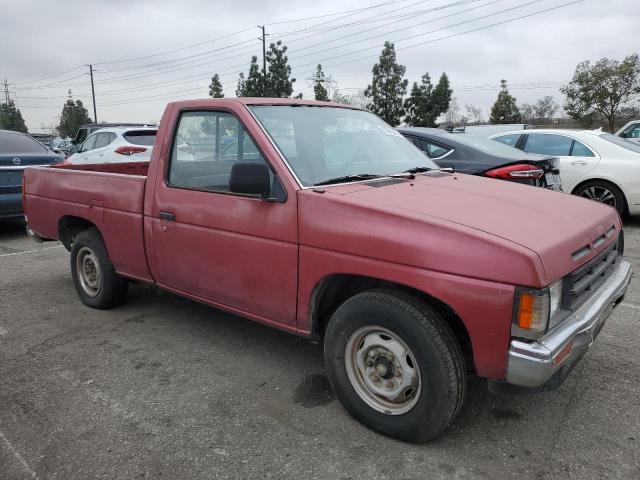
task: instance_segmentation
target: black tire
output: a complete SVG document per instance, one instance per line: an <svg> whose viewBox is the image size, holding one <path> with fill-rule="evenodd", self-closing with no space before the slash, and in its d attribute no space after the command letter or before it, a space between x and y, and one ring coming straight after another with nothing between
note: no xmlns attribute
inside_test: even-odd
<svg viewBox="0 0 640 480"><path fill-rule="evenodd" d="M573 194L585 198L609 205L616 209L621 217L625 215L627 209L626 200L621 190L613 183L603 180L593 180L584 183L574 190Z"/></svg>
<svg viewBox="0 0 640 480"><path fill-rule="evenodd" d="M101 235L95 227L80 232L75 238L72 245L70 258L72 277L77 293L84 304L90 307L98 309L106 309L114 307L125 301L128 289L128 280L118 275L108 257L107 250ZM88 272L84 270L86 264Z"/></svg>
<svg viewBox="0 0 640 480"><path fill-rule="evenodd" d="M340 306L333 315L326 330L324 348L325 365L330 382L340 402L353 417L372 429L394 438L410 442L423 442L434 438L448 426L457 415L463 403L467 379L462 350L452 331L439 314L429 306L407 294L388 290L372 290L355 295ZM364 350L365 341L358 340L358 333L372 326L381 327L394 335L407 346L412 357L409 366L416 362L420 377L417 398L408 411L394 414L385 413L371 406L356 389L348 376L349 353L345 351L348 345L357 345L357 352ZM374 354L380 350L372 346ZM352 379L354 370L351 366ZM367 382L361 381L360 386Z"/></svg>

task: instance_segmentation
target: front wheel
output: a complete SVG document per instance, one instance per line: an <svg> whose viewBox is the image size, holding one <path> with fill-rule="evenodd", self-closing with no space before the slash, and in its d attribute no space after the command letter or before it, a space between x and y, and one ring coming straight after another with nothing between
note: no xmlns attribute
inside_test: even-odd
<svg viewBox="0 0 640 480"><path fill-rule="evenodd" d="M624 196L621 190L614 184L603 180L594 180L585 183L575 190L573 194L608 205L616 209L621 217L626 213L626 205Z"/></svg>
<svg viewBox="0 0 640 480"><path fill-rule="evenodd" d="M125 300L128 288L128 280L118 275L109 259L105 245L101 235L96 229L89 229L79 233L73 242L71 253L71 271L76 290L83 303L93 308L106 309L116 306Z"/></svg>
<svg viewBox="0 0 640 480"><path fill-rule="evenodd" d="M373 290L356 295L339 307L331 319L325 335L325 364L330 382L340 402L352 416L370 428L392 437L411 442L426 441L436 436L450 424L457 414L462 404L466 387L466 372L461 348L450 329L441 316L427 305L408 295L393 291Z"/></svg>

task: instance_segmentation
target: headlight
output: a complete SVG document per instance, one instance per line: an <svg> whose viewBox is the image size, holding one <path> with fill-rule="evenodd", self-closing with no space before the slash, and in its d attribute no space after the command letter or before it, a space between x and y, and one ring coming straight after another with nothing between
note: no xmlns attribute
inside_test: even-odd
<svg viewBox="0 0 640 480"><path fill-rule="evenodd" d="M512 336L529 339L536 339L543 335L549 328L555 326L561 319L562 301L562 280L558 280L546 288L539 290L517 287L514 302L514 306L513 319L511 331Z"/></svg>
<svg viewBox="0 0 640 480"><path fill-rule="evenodd" d="M534 339L539 337L545 332L548 326L550 307L550 297L548 289L540 290L535 290L522 288L518 288L516 291L512 329L512 336Z"/></svg>
<svg viewBox="0 0 640 480"><path fill-rule="evenodd" d="M549 286L550 298L550 320L551 318L550 326L554 326L555 324L554 320L556 319L561 309L562 295L563 291L562 284L562 279Z"/></svg>

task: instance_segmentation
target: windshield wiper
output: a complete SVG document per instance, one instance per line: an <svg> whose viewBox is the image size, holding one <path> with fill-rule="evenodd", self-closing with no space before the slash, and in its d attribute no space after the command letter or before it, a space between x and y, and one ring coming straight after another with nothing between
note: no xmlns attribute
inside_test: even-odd
<svg viewBox="0 0 640 480"><path fill-rule="evenodd" d="M354 175L349 175L337 177L322 181L314 184L314 186L328 185L333 184L344 183L354 181L366 180L383 177L382 175L370 174L352 174Z"/></svg>
<svg viewBox="0 0 640 480"><path fill-rule="evenodd" d="M425 172L429 171L434 170L434 169L430 167L425 167L418 166L406 170L402 173L409 173L413 174Z"/></svg>

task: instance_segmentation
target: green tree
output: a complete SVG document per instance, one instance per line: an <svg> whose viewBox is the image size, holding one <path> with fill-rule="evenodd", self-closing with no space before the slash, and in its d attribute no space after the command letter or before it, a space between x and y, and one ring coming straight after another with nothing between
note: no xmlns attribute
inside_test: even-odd
<svg viewBox="0 0 640 480"><path fill-rule="evenodd" d="M578 120L599 117L606 119L609 131L613 132L615 128L615 120L621 109L634 101L640 92L640 58L638 54L631 54L621 61L603 58L592 65L588 60L578 64L571 82L560 90L566 97L564 107L567 113L572 117Z"/></svg>
<svg viewBox="0 0 640 480"><path fill-rule="evenodd" d="M315 100L324 101L329 101L328 91L325 86L325 76L321 64L317 65L316 73L314 79L314 92Z"/></svg>
<svg viewBox="0 0 640 480"><path fill-rule="evenodd" d="M291 96L293 92L293 83L297 80L291 77L291 68L288 63L288 58L286 54L288 48L279 41L275 43L271 43L269 50L266 54L266 60L268 64L266 79L266 94L263 96L283 98L287 98Z"/></svg>
<svg viewBox="0 0 640 480"><path fill-rule="evenodd" d="M246 93L246 81L243 72L240 72L236 90L236 97L242 97L246 96L245 91Z"/></svg>
<svg viewBox="0 0 640 480"><path fill-rule="evenodd" d="M74 137L78 129L82 124L91 123L92 119L88 115L88 111L80 100L73 101L71 98L64 105L62 110L58 132L63 137Z"/></svg>
<svg viewBox="0 0 640 480"><path fill-rule="evenodd" d="M437 118L448 110L451 99L452 90L449 87L449 81L447 76L443 72L438 83L434 88L431 82L430 76L427 72L421 78L420 84L414 82L410 95L404 102L404 107L406 112L405 123L410 126L433 127L437 126Z"/></svg>
<svg viewBox="0 0 640 480"><path fill-rule="evenodd" d="M433 86L430 79L430 75L427 73L421 77L421 83L414 82L408 98L404 102L404 107L406 115L404 121L409 126L431 127L435 125L435 118L433 110L432 99Z"/></svg>
<svg viewBox="0 0 640 480"><path fill-rule="evenodd" d="M508 92L507 81L503 79L501 82L501 90L494 105L491 110L490 123L495 124L500 124L519 123L521 120L521 114L517 106L515 98Z"/></svg>
<svg viewBox="0 0 640 480"><path fill-rule="evenodd" d="M20 110L16 106L14 100L9 100L9 102L0 104L0 129L17 131L27 133L28 130Z"/></svg>
<svg viewBox="0 0 640 480"><path fill-rule="evenodd" d="M432 102L435 113L435 118L448 111L450 107L450 103L452 99L452 91L448 77L446 73L442 73L438 83L433 89L432 98Z"/></svg>
<svg viewBox="0 0 640 480"><path fill-rule="evenodd" d="M367 108L379 116L388 123L395 126L400 123L404 115L403 98L407 89L408 81L403 78L406 70L404 66L398 64L396 60L396 55L393 43L386 41L378 62L374 65L372 71L373 76L372 83L365 89L365 96L370 99Z"/></svg>
<svg viewBox="0 0 640 480"><path fill-rule="evenodd" d="M223 98L224 96L223 89L222 85L220 81L219 74L215 73L211 79L211 82L209 86L209 96L216 98Z"/></svg>
<svg viewBox="0 0 640 480"><path fill-rule="evenodd" d="M245 84L245 89L244 96L251 97L263 97L264 88L263 85L264 80L262 74L258 65L258 60L257 56L252 56L251 59L249 71Z"/></svg>

